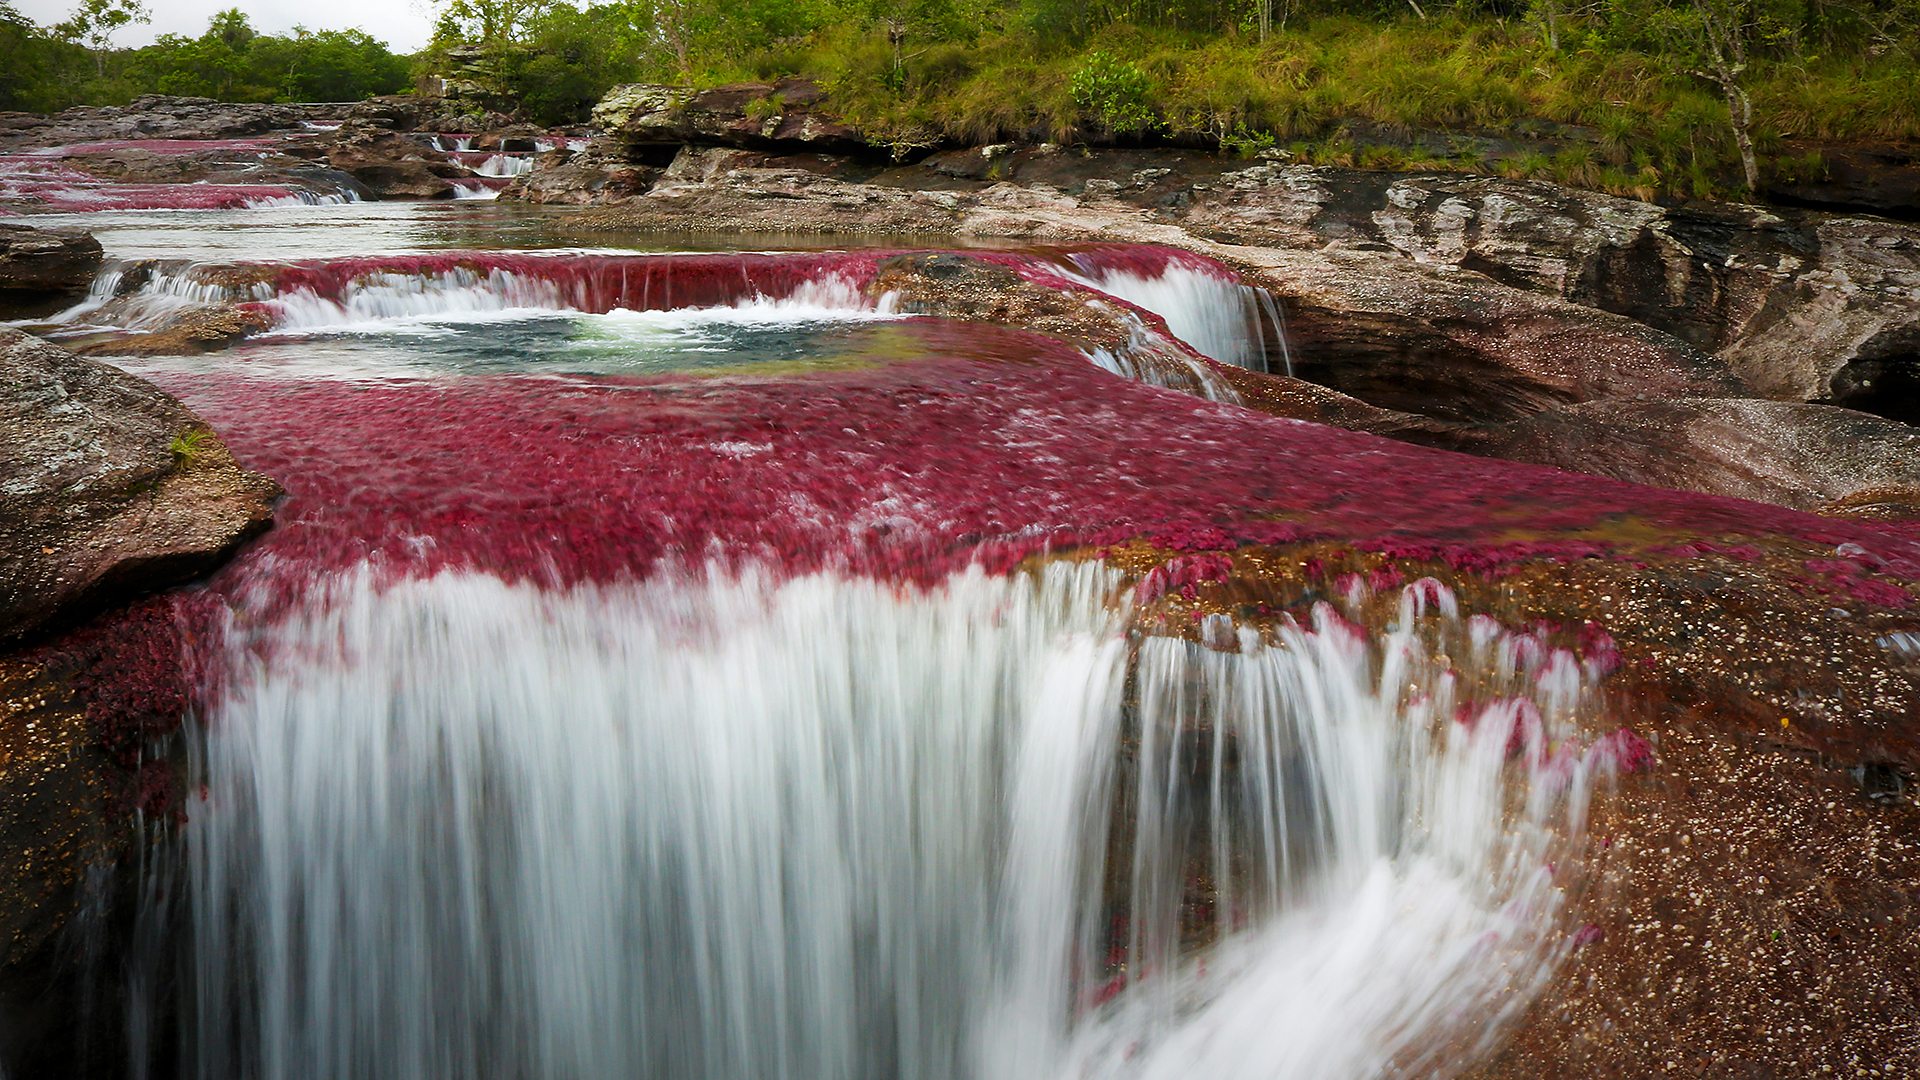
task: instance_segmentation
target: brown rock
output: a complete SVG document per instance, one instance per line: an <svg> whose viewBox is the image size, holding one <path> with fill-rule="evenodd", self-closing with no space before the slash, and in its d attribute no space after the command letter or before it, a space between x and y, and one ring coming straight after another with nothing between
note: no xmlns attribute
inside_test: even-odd
<svg viewBox="0 0 1920 1080"><path fill-rule="evenodd" d="M44 229L0 222L0 308L59 299L83 291L93 279L104 259L101 246L91 234L79 229L61 228Z"/></svg>
<svg viewBox="0 0 1920 1080"><path fill-rule="evenodd" d="M1480 452L1650 485L1717 494L1809 510L1853 508L1852 516L1885 516L1889 506L1920 492L1920 429L1859 412L1827 406L1748 399L1683 398L1663 401L1609 400L1543 412L1493 432Z"/></svg>
<svg viewBox="0 0 1920 1080"><path fill-rule="evenodd" d="M240 468L217 438L180 403L148 383L15 330L0 330L0 515L10 526L0 538L0 640L19 637L59 616L204 572L269 519L278 488L271 480Z"/></svg>
<svg viewBox="0 0 1920 1080"><path fill-rule="evenodd" d="M455 188L447 180L472 177L471 171L449 162L444 155L435 153L418 140L403 134L342 129L342 134L327 149L327 160L332 167L348 174L377 197L423 199L452 197Z"/></svg>
<svg viewBox="0 0 1920 1080"><path fill-rule="evenodd" d="M588 205L622 202L646 194L660 173L660 168L632 162L619 156L607 156L592 149L579 153L557 148L536 160L536 167L502 191L502 197L540 204Z"/></svg>
<svg viewBox="0 0 1920 1080"><path fill-rule="evenodd" d="M136 334L110 334L78 339L71 343L73 350L86 355L147 356L193 354L228 346L249 335L267 329L271 322L263 312L227 304L209 304L185 308L175 313L163 324ZM102 312L113 310L110 304Z"/></svg>
<svg viewBox="0 0 1920 1080"><path fill-rule="evenodd" d="M1481 424L1515 419L1560 406L1610 398L1738 395L1746 389L1724 364L1668 335L1622 317L1499 285L1472 275L1435 275L1360 252L1290 253L1254 279L1284 301L1295 375L1385 409L1464 423Z"/></svg>
<svg viewBox="0 0 1920 1080"><path fill-rule="evenodd" d="M1755 392L1783 400L1828 402L1909 421L1920 419L1920 227L1870 218L1844 218L1740 205L1665 207L1550 184L1448 174L1409 175L1265 164L1223 174L1167 214L1200 234L1241 243L1342 248L1396 255L1420 265L1473 271L1508 285L1620 314L1719 355Z"/></svg>
<svg viewBox="0 0 1920 1080"><path fill-rule="evenodd" d="M204 140L239 138L298 128L305 121L340 120L346 113L345 107L332 104L273 104L220 102L204 98L144 95L123 106L77 106L56 114L0 113L0 153L109 140L187 139Z"/></svg>

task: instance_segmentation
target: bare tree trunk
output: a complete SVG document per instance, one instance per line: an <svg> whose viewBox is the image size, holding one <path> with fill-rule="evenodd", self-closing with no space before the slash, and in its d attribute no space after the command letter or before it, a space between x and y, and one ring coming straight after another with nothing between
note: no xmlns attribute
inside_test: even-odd
<svg viewBox="0 0 1920 1080"><path fill-rule="evenodd" d="M1752 111L1750 98L1741 83L1741 77L1748 65L1742 28L1732 22L1730 17L1715 9L1708 0L1696 0L1696 9L1701 17L1713 71L1710 76L1721 88L1729 106L1730 124L1741 159L1745 184L1749 194L1758 191L1759 179L1756 156L1751 135Z"/></svg>
<svg viewBox="0 0 1920 1080"><path fill-rule="evenodd" d="M1734 136L1741 158L1746 188L1750 194L1759 189L1759 178L1756 155L1751 134L1752 112L1749 95L1737 82L1730 79L1721 83L1728 101Z"/></svg>

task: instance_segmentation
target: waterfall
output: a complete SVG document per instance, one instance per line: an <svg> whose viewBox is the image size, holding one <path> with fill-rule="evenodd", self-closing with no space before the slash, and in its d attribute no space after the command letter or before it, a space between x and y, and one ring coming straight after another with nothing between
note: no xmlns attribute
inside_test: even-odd
<svg viewBox="0 0 1920 1080"><path fill-rule="evenodd" d="M473 171L481 176L499 178L515 177L523 175L531 171L533 167L533 159L529 154L497 153L485 157L480 163L473 167Z"/></svg>
<svg viewBox="0 0 1920 1080"><path fill-rule="evenodd" d="M1196 351L1219 362L1263 372L1274 370L1267 344L1267 326L1274 326L1286 374L1293 373L1279 300L1264 290L1243 284L1226 266L1190 253L1131 248L1122 255L1109 248L1096 248L1067 256L1083 283L1162 317L1170 332Z"/></svg>
<svg viewBox="0 0 1920 1080"><path fill-rule="evenodd" d="M520 312L602 314L617 311L738 308L760 310L785 304L801 316L829 311L840 315L891 314L894 302L890 295L869 296L863 286L871 275L872 257L833 252L788 255L617 255L458 252L444 255L409 255L282 264L165 264L150 266L138 288L123 289L124 276L110 271L97 279L87 300L53 317L56 322L90 321L137 330L154 329L190 305L255 304L278 331L301 331L366 326L370 323Z"/></svg>
<svg viewBox="0 0 1920 1080"><path fill-rule="evenodd" d="M1459 616L1431 581L1408 589L1392 627L1362 631L1322 604L1306 625L1208 628L1207 645L1152 634L1104 563L1059 563L1006 578L969 569L925 590L833 574L670 573L642 582L545 587L463 571L392 581L349 569L291 608L242 605L227 635L227 677L194 754L201 794L191 808L191 1073L201 1077L768 1077L1365 1076L1424 1062L1468 1033L1491 1034L1550 974L1566 947L1555 911L1591 776L1611 766L1577 731L1594 717L1587 681L1574 659Z"/></svg>
<svg viewBox="0 0 1920 1080"><path fill-rule="evenodd" d="M245 209L257 209L308 206L326 206L343 205L360 201L359 196L349 188L334 192L318 192L306 190L295 190L283 195L269 195L246 200L242 205Z"/></svg>

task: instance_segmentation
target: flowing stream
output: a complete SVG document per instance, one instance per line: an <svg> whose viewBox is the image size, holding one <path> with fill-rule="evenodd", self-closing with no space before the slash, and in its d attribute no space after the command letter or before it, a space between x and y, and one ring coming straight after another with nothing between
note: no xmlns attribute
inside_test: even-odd
<svg viewBox="0 0 1920 1080"><path fill-rule="evenodd" d="M1274 617L1169 622L1165 598L1226 577L1231 555L1186 556L1140 578L1072 537L1165 535L1176 550L1213 547L1214 506L1256 508L1272 487L1254 462L1272 440L1320 437L1219 402L1114 377L1122 365L1013 330L913 317L863 287L880 252L705 253L551 249L534 214L484 205L205 212L190 220L98 217L118 278L61 318L60 333L147 333L182 305L239 301L262 313L269 332L227 352L124 361L181 396L290 493L276 528L216 580L192 754L176 979L136 988L135 1057L196 1078L773 1078L1359 1077L1454 1072L1483 1054L1573 947L1562 911L1593 783L1621 765L1596 689L1604 665L1467 612L1436 582L1350 584ZM1143 338L1189 350L1190 364L1265 367L1272 313L1224 270L1145 248L994 254L1009 267L1136 314Z"/></svg>

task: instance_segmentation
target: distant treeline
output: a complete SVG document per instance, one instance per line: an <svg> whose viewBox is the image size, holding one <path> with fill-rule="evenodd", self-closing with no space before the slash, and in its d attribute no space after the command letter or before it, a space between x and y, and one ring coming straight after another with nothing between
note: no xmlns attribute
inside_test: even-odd
<svg viewBox="0 0 1920 1080"><path fill-rule="evenodd" d="M108 35L117 27L146 19L143 5L122 0L84 0L71 19L52 27L35 26L4 0L0 2L0 101L0 109L49 112L77 104L118 104L149 93L210 97L230 101L351 101L407 88L413 67L410 58L393 54L386 45L357 30L296 31L287 35L258 34L238 8L219 13L200 36L163 35L152 45L129 49L109 48Z"/></svg>

